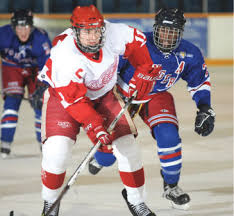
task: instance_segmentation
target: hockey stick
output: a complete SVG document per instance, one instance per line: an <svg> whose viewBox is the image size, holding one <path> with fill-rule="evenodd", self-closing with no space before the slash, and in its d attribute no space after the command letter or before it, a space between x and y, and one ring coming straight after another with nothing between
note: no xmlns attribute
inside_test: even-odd
<svg viewBox="0 0 234 216"><path fill-rule="evenodd" d="M72 175L56 200L52 205L45 215L41 215L44 216L49 216L49 215L58 204L59 204L63 197L70 188L73 185L77 178L79 173L83 170L88 162L93 156L101 145L101 143L99 140L98 143L91 148L91 149L83 160ZM137 91L135 91L130 99L126 102L124 106L120 111L116 117L112 122L108 128L108 130L107 128L108 133L112 132L116 124L120 119L129 106L131 104L137 93Z"/></svg>

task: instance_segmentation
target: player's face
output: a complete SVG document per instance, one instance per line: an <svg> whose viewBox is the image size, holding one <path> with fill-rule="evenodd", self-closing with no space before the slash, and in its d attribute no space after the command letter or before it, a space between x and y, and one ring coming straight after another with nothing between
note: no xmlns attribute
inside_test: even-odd
<svg viewBox="0 0 234 216"><path fill-rule="evenodd" d="M179 36L179 30L174 28L172 28L161 26L159 29L159 39L160 45L161 43L164 48L170 48L171 46L172 45L176 43Z"/></svg>
<svg viewBox="0 0 234 216"><path fill-rule="evenodd" d="M30 35L31 31L31 27L28 25L24 26L18 25L18 27L17 25L15 29L16 33L16 34L21 42L26 42L28 39Z"/></svg>
<svg viewBox="0 0 234 216"><path fill-rule="evenodd" d="M91 29L82 29L81 28L79 37L80 43L84 46L94 46L100 43L100 39L102 35L101 28L93 28Z"/></svg>

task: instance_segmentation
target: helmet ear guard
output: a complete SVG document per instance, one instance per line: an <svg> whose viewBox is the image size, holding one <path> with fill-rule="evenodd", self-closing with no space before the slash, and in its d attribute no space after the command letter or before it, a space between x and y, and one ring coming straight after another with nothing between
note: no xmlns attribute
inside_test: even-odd
<svg viewBox="0 0 234 216"><path fill-rule="evenodd" d="M182 37L186 20L184 16L184 12L180 10L175 8L170 8L172 9L162 9L156 14L155 19L155 23L153 27L153 37L155 45L163 52L165 53L169 53L178 47Z"/></svg>
<svg viewBox="0 0 234 216"><path fill-rule="evenodd" d="M83 52L94 53L98 52L103 46L104 44L104 38L105 26L104 19L100 12L99 11L94 5L89 5L91 6L83 6L85 7L78 6L74 9L71 17L70 20L77 44L78 46ZM99 44L98 44L94 46L86 46L82 45L79 38L80 38L80 30L83 29L95 29L100 27L101 31L101 35L100 39Z"/></svg>

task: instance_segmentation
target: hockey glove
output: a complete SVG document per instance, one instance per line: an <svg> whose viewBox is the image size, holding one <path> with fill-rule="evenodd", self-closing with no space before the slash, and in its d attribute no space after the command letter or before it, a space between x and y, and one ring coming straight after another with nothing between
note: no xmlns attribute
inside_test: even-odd
<svg viewBox="0 0 234 216"><path fill-rule="evenodd" d="M31 105L33 109L37 109L41 110L42 109L43 97L44 92L48 87L49 86L43 83L38 81L36 88L36 89L32 95L31 96L29 100L30 104Z"/></svg>
<svg viewBox="0 0 234 216"><path fill-rule="evenodd" d="M202 136L206 136L210 134L213 131L214 127L215 117L215 113L212 108L208 105L203 104L198 106L199 110L197 113L197 115L195 121L195 132Z"/></svg>
<svg viewBox="0 0 234 216"><path fill-rule="evenodd" d="M133 76L129 83L129 91L128 93L130 98L137 89L138 93L136 99L137 100L143 100L153 89L157 75L161 69L161 66L155 65L151 65L149 68L149 65L143 65L137 67Z"/></svg>
<svg viewBox="0 0 234 216"><path fill-rule="evenodd" d="M100 141L103 146L107 146L108 149L111 149L112 139L111 135L107 132L103 126L99 124L100 125L93 124L91 123L87 126L86 126L85 130L87 134L93 142L98 141Z"/></svg>

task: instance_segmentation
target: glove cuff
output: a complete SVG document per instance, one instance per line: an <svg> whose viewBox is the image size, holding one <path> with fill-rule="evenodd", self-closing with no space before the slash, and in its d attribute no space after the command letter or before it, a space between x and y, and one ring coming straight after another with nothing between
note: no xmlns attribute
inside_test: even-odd
<svg viewBox="0 0 234 216"><path fill-rule="evenodd" d="M207 104L200 104L199 106L198 104L198 109L202 112L204 112L208 114L213 117L215 117L215 113L213 109Z"/></svg>
<svg viewBox="0 0 234 216"><path fill-rule="evenodd" d="M199 110L203 112L207 112L211 107L207 104L199 104L198 107Z"/></svg>

